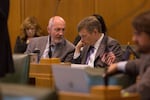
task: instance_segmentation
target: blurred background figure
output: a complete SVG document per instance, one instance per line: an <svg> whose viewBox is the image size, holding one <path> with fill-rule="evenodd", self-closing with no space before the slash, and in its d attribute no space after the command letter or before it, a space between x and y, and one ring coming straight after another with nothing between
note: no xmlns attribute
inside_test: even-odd
<svg viewBox="0 0 150 100"><path fill-rule="evenodd" d="M133 31L133 35L132 39L135 44L136 48L136 49L140 54L140 58L133 60L128 60L121 62L116 63L109 66L107 71L105 75L104 75L105 77L116 73L118 72L122 72L127 74L131 77L137 77L137 81L132 84L132 85L128 87L123 90L122 89L122 93L128 93L126 92L133 93L139 93L141 97L141 100L150 100L150 94L149 96L150 90L150 11L146 11L146 12L141 13L134 18L132 22Z"/></svg>
<svg viewBox="0 0 150 100"><path fill-rule="evenodd" d="M14 51L14 53L24 53L26 50L28 43L29 45L30 39L31 39L35 37L38 37L42 35L42 31L40 26L36 18L34 17L27 17L24 21L21 26L21 34L17 37L15 46Z"/></svg>
<svg viewBox="0 0 150 100"><path fill-rule="evenodd" d="M12 56L11 48L10 43L8 29L7 24L9 9L9 0L0 0L0 46L1 44L0 51L0 77L3 77L6 73L10 73L14 72L14 70Z"/></svg>

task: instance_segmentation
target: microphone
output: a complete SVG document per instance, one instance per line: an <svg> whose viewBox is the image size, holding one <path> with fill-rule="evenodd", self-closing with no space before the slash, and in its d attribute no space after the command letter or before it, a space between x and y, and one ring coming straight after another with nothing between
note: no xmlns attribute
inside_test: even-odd
<svg viewBox="0 0 150 100"><path fill-rule="evenodd" d="M127 48L133 53L136 58L140 58L139 54L136 54L138 53L134 50L133 49L132 47L128 45Z"/></svg>
<svg viewBox="0 0 150 100"><path fill-rule="evenodd" d="M109 76L107 72L107 66L104 71L103 78L105 87L106 86L108 86L109 79L108 75Z"/></svg>

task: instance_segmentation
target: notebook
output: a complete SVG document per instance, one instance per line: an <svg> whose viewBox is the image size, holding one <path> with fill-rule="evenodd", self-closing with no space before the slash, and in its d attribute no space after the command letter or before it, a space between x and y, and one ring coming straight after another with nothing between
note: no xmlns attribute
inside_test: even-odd
<svg viewBox="0 0 150 100"><path fill-rule="evenodd" d="M76 92L89 93L90 91L91 86L96 85L104 84L103 83L103 79L99 76L95 77L97 76L92 76L87 73L84 69L72 68L67 66L63 66L58 64L54 65L52 65L52 68L54 80L56 88L59 91Z"/></svg>

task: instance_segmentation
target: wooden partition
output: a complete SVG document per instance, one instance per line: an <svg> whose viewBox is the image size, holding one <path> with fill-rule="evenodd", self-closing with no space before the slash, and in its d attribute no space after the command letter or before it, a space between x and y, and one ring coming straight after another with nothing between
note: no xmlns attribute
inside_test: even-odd
<svg viewBox="0 0 150 100"><path fill-rule="evenodd" d="M31 63L30 65L29 78L34 78L35 80L35 85L36 87L40 87L53 88L54 84L53 83L52 71L51 66L50 64L37 64Z"/></svg>
<svg viewBox="0 0 150 100"><path fill-rule="evenodd" d="M102 86L94 86L91 88L91 92L90 93L86 93L72 92L62 92L64 91L59 92L59 100L140 100L140 96L138 94L134 94L132 93L127 95L125 94L123 95L119 92L121 91L121 87L117 86L106 86L108 87Z"/></svg>
<svg viewBox="0 0 150 100"><path fill-rule="evenodd" d="M35 84L33 84L37 87L53 88L54 88L54 84L52 72L52 64L58 64L67 65L69 64L70 66L70 63L62 63L61 64L60 59L56 58L53 58L49 59L41 59L39 63L31 63L30 65L29 74L29 78L31 78L35 79Z"/></svg>
<svg viewBox="0 0 150 100"><path fill-rule="evenodd" d="M150 2L149 0L117 0L95 0L95 13L101 14L104 18L107 25L108 31L108 35L112 36L112 37L117 39L121 44L127 44L128 42L132 43L132 35L133 31L132 26L131 24L134 17L138 14L144 11L145 11L149 10Z"/></svg>
<svg viewBox="0 0 150 100"><path fill-rule="evenodd" d="M58 91L58 100L140 100L140 96L137 94L133 94L125 93L123 96L121 93L121 89L123 89L119 86L93 86L90 91L89 93L72 92L60 91ZM35 86L38 87L50 88L54 88L54 83L52 73L51 64L42 64L44 63L40 64L41 63L37 64L34 63L30 64L30 74L29 72L30 78L35 78L36 81Z"/></svg>
<svg viewBox="0 0 150 100"><path fill-rule="evenodd" d="M108 33L106 33L114 38L115 38L122 44L127 44L127 42L131 42L132 44L132 31L131 22L134 17L141 12L149 10L150 5L150 1L148 0L10 0L11 2L10 6L9 26L10 36L12 47L13 49L14 47L16 38L20 33L20 25L24 19L28 16L34 16L38 19L41 26L44 31L44 35L47 35L47 25L49 18L55 15L58 15L63 17L66 21L67 27L65 35L65 37L69 40L73 42L78 33L77 34L76 27L77 25L80 20L87 16L91 15L95 13L102 15L104 18L108 29Z"/></svg>
<svg viewBox="0 0 150 100"><path fill-rule="evenodd" d="M54 64L59 64L61 63L59 58L50 58L52 59L47 58L45 59L41 59L39 63L34 62L30 64L29 75L30 78L34 78L35 80L35 85L36 87L40 87L53 88L54 86L53 78L52 74L52 70L51 65Z"/></svg>

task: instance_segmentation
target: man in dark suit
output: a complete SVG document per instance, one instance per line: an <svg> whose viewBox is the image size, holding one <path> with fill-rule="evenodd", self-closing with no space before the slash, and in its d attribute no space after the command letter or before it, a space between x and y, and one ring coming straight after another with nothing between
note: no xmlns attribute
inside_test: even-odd
<svg viewBox="0 0 150 100"><path fill-rule="evenodd" d="M8 32L7 23L9 8L9 0L0 0L0 77L2 77L7 73L14 72L14 70L12 56L10 44L9 36Z"/></svg>
<svg viewBox="0 0 150 100"><path fill-rule="evenodd" d="M92 67L105 67L111 64L112 63L120 61L122 57L122 53L123 53L119 43L114 39L106 35L105 36L103 32L102 34L102 29L101 24L97 19L97 18L93 16L88 16L90 17L85 18L81 21L79 22L78 27L78 31L81 38L81 40L79 42L76 46L75 52L74 54L74 58L72 62L74 63L81 64L87 64ZM91 46L94 49L92 53L91 52Z"/></svg>
<svg viewBox="0 0 150 100"><path fill-rule="evenodd" d="M132 76L137 77L138 75L138 80L137 82L126 89L123 90L123 94L125 92L136 92L140 94L142 100L150 100L150 66L150 11L142 13L140 15L136 16L132 23L134 29L133 38L132 38L136 45L137 49L137 51L141 54L140 59L137 59L133 61L127 61L116 63L117 64L112 64L108 69L106 75L109 75L114 73L118 71L120 71L124 72L128 74L132 77Z"/></svg>
<svg viewBox="0 0 150 100"><path fill-rule="evenodd" d="M51 18L50 17L49 23L47 29L49 34L48 36L44 36L32 39L31 40L29 44L28 45L27 49L25 53L30 53L35 52L33 51L37 49L41 51L40 52L39 57L42 58L52 58L50 57L60 58L62 62L71 62L71 61L73 57L74 49L75 49L73 44L64 38L64 36L66 24L63 18L59 16L55 16Z"/></svg>

